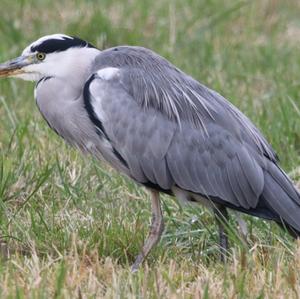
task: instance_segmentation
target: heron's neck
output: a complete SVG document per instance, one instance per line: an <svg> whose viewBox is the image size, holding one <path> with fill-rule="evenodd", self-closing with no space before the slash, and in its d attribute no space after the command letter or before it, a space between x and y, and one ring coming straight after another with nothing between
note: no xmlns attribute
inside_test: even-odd
<svg viewBox="0 0 300 299"><path fill-rule="evenodd" d="M56 77L59 80L64 81L66 85L68 85L74 89L81 89L91 73L93 63L95 59L100 53L99 49L91 48L73 48L63 53L63 56L60 56L60 60L52 77Z"/></svg>
<svg viewBox="0 0 300 299"><path fill-rule="evenodd" d="M82 92L80 92L79 87L74 88L66 82L55 77L47 79L46 78L39 83L35 90L35 95L37 104L41 113L51 128L66 140L69 144L77 145L82 148L87 141L85 132L89 131L88 127L89 123L88 115L84 109L83 98Z"/></svg>
<svg viewBox="0 0 300 299"><path fill-rule="evenodd" d="M77 144L79 139L83 142L85 134L80 135L80 138L74 136L80 132L89 131L84 129L88 124L88 115L84 109L83 98L83 92L84 86L87 80L92 73L92 66L95 58L100 52L99 50L90 48L83 48L84 52L74 61L74 54L73 56L73 60L69 60L66 56L66 61L62 61L62 64L55 74L54 72L52 76L46 76L37 83L35 90L35 98L40 111L49 124L57 133L65 138L70 143Z"/></svg>

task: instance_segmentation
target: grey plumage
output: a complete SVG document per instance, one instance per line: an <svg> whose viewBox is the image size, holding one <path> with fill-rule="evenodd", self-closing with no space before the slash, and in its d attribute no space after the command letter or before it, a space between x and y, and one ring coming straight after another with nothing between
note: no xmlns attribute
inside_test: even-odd
<svg viewBox="0 0 300 299"><path fill-rule="evenodd" d="M12 73L39 81L36 86L35 93L39 109L50 126L69 143L102 159L137 182L151 189L172 194L187 201L198 201L223 211L222 215L226 218L226 207L260 217L273 220L288 227L295 235L299 235L300 227L300 196L290 179L278 165L275 152L251 121L222 96L206 87L174 66L164 58L145 48L124 46L108 49L101 52L86 42L63 35L57 35L42 38L25 49L21 58L21 72L15 68L16 63L0 65L0 76L7 76L8 70ZM153 191L151 197L154 214L159 218L150 232L157 236L153 239L149 238L134 266L136 268L158 240L163 228L158 193ZM37 61L28 65L24 57L31 57L42 49L50 56L45 62ZM56 61L60 57L61 66ZM219 222L221 230L225 230Z"/></svg>
<svg viewBox="0 0 300 299"><path fill-rule="evenodd" d="M117 74L109 80L104 80L96 76L91 83L90 90L94 105L100 105L107 119L101 120L111 142L128 164L130 176L140 183L150 182L165 190L171 190L174 185L191 192L212 198L218 198L234 207L254 210L263 193L266 175L278 168L274 151L264 138L248 119L220 95L207 88L177 69L161 57L146 49L135 47L118 47L104 51L95 59L94 72L109 67L119 68ZM300 196L289 180L290 188L286 190L293 201ZM172 104L168 102L176 97ZM101 89L101 96L97 95ZM293 209L291 212L299 213ZM282 182L278 180L280 187ZM300 229L299 225L294 227Z"/></svg>

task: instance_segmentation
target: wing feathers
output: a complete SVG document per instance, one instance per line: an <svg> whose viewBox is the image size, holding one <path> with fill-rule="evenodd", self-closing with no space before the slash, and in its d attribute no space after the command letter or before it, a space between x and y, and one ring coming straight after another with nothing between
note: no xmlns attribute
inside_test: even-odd
<svg viewBox="0 0 300 299"><path fill-rule="evenodd" d="M238 206L240 205L246 208L248 208L250 207L246 197L245 196L240 186L238 176L241 171L238 168L234 167L236 164L234 160L232 160L227 163L226 168L227 175L230 185L232 191L236 200Z"/></svg>
<svg viewBox="0 0 300 299"><path fill-rule="evenodd" d="M241 147L238 152L237 154L238 160L239 158L240 167L242 171L241 175L243 174L247 180L251 188L257 199L258 199L260 195L262 192L264 184L264 180L263 173L261 168L249 154L245 147ZM254 204L255 207L257 202L257 200Z"/></svg>
<svg viewBox="0 0 300 299"><path fill-rule="evenodd" d="M300 205L300 197L292 183L288 178L286 174L274 164L272 163L268 163L268 171L269 173L272 177L281 187L289 196L292 199L298 204Z"/></svg>
<svg viewBox="0 0 300 299"><path fill-rule="evenodd" d="M91 92L97 101L92 105L100 105L102 109L94 109L98 115L113 146L124 158L128 166L128 175L140 183L150 183L158 185L165 190L169 190L176 185L185 190L220 199L232 206L252 210L257 207L262 194L270 206L289 223L299 229L295 208L299 208L300 199L292 184L274 162L276 158L272 149L259 132L247 118L217 93L200 84L174 67L168 62L152 52L141 48L120 47L116 53L109 50L102 52L96 62L98 68L110 67L117 68L117 72L111 71L100 78L95 78Z"/></svg>
<svg viewBox="0 0 300 299"><path fill-rule="evenodd" d="M265 174L265 186L263 192L263 196L270 206L274 209L276 213L296 229L300 232L299 215L299 205L295 203L292 199L267 171Z"/></svg>
<svg viewBox="0 0 300 299"><path fill-rule="evenodd" d="M170 190L174 184L186 190L212 197L218 197L236 206L247 208L256 206L259 197L263 186L262 172L258 165L250 156L247 150L240 141L214 122L206 124L207 135L183 122L180 127L175 123L164 117L164 115L150 108L146 110L133 100L129 94L122 88L118 89L118 98L115 91L111 93L110 88L118 88L117 82L103 82L103 78L97 78L102 82L97 85L101 89L100 95L95 94L97 84L93 84L94 98L98 100L92 104L100 106L94 111L102 111L97 117L102 118L102 122L106 132L114 147L124 158L128 166L129 175L140 183L150 182L157 185L166 190Z"/></svg>

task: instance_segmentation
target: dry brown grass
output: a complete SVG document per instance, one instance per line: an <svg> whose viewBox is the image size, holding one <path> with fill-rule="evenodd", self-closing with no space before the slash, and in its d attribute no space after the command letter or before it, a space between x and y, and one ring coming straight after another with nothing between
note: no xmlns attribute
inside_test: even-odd
<svg viewBox="0 0 300 299"><path fill-rule="evenodd" d="M252 248L250 256L240 252L233 252L233 260L226 265L216 264L209 267L200 263L196 265L187 260L179 264L175 259L164 261L159 260L150 266L146 265L138 272L133 274L128 270L109 258L101 259L97 252L86 252L83 245L83 250L79 254L76 236L73 236L73 244L71 250L66 254L58 253L57 259L50 256L40 257L32 246L30 256L24 257L17 254L11 257L6 266L10 270L0 273L1 287L1 298L10 298L18 293L27 298L38 298L42 294L44 298L195 298L299 298L300 290L300 242L293 256L288 256L288 263L286 253L281 249L275 248L271 250L257 246Z"/></svg>
<svg viewBox="0 0 300 299"><path fill-rule="evenodd" d="M300 244L294 244L286 234L273 225L251 218L246 219L250 229L247 247L241 245L237 238L231 237L230 261L225 266L218 261L217 236L212 216L205 210L190 211L182 210L167 197L163 198L167 231L157 249L152 252L144 266L135 275L130 272L130 266L146 234L150 216L149 203L144 192L133 184L97 162L81 158L48 130L33 103L32 88L20 82L1 81L0 96L0 298L240 298L300 298ZM227 97L252 119L279 153L282 165L300 185L299 154L300 143L299 26L300 3L296 0L214 1L166 1L111 0L91 1L18 1L2 0L0 15L0 55L3 60L18 55L27 44L42 35L61 32L86 38L100 48L118 44L132 44L146 46L165 56L185 71Z"/></svg>

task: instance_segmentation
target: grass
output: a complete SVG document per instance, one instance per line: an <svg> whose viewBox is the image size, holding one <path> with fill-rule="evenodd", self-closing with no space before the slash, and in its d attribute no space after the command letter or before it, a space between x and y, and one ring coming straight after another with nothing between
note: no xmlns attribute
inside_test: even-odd
<svg viewBox="0 0 300 299"><path fill-rule="evenodd" d="M274 224L245 216L249 226L248 247L239 240L235 228L235 215L231 220L231 247L229 263L225 266L218 261L217 232L211 213L200 207L181 208L171 197L163 196L166 229L163 239L149 257L146 264L134 275L130 273L130 267L147 233L150 216L150 202L144 190L101 163L89 157L85 158L67 146L46 126L33 102L33 85L21 81L1 80L0 88L0 298L241 298L298 298L300 294L300 246ZM169 59L182 69L228 98L246 114L262 131L280 156L282 167L300 182L300 77L299 47L300 41L299 2L274 0L236 1L225 0L147 1L65 1L61 4L51 1L16 1L2 0L0 24L0 60L4 61L18 55L27 44L43 35L59 32L80 36L102 48L120 44L140 45L151 48Z"/></svg>

